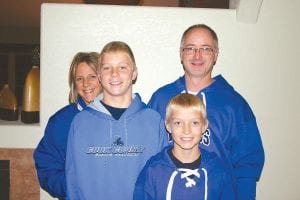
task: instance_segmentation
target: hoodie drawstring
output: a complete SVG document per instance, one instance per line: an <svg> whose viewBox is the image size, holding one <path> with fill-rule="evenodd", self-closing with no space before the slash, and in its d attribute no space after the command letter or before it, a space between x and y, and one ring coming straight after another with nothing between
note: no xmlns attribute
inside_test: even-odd
<svg viewBox="0 0 300 200"><path fill-rule="evenodd" d="M208 184L207 186L208 182L207 170L205 168L201 168L204 173L205 179L205 189L204 200L207 200L207 196Z"/></svg>
<svg viewBox="0 0 300 200"><path fill-rule="evenodd" d="M187 182L186 182L185 186L188 187L192 187L196 185L196 182L191 178L189 176L193 175L199 178L200 178L200 173L199 175L198 169L190 170L192 169L179 168L177 172L177 170L173 172L170 178L167 189L166 196L166 200L171 200L171 196L174 180L179 171L184 173L181 174L181 179L183 179L185 178ZM207 200L207 186L208 180L207 173L206 169L202 168L201 169L204 173L205 184L204 193L204 200Z"/></svg>
<svg viewBox="0 0 300 200"><path fill-rule="evenodd" d="M178 171L174 171L171 176L168 184L166 195L166 200L171 200L171 194L174 181L175 177L178 173Z"/></svg>
<svg viewBox="0 0 300 200"><path fill-rule="evenodd" d="M82 112L83 108L78 102L77 104L77 108L80 112L81 110Z"/></svg>
<svg viewBox="0 0 300 200"><path fill-rule="evenodd" d="M200 176L199 171L198 173L198 169L193 169L195 170L181 168L177 170L180 170L178 171L185 172L181 174L181 179L185 178L187 182L186 182L185 186L187 187L191 187L196 185L196 182L191 178L189 176L193 175L199 178Z"/></svg>
<svg viewBox="0 0 300 200"><path fill-rule="evenodd" d="M203 103L205 106L206 108L206 100L205 93L203 92L199 93L202 95L202 99Z"/></svg>

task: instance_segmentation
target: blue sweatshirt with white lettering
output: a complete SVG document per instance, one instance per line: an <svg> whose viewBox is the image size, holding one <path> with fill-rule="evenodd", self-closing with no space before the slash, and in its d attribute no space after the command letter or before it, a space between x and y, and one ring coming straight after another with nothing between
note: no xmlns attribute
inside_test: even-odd
<svg viewBox="0 0 300 200"><path fill-rule="evenodd" d="M100 101L103 97L101 93L85 110L76 115L71 125L68 141L66 164L67 194L67 199L74 200L97 200L102 198L115 200L132 199L135 182L140 171L150 157L161 151L168 141L168 135L164 127L164 123L159 113L147 107L142 101L138 94L134 94L132 103L130 105L118 120L114 119L107 109L104 107Z"/></svg>

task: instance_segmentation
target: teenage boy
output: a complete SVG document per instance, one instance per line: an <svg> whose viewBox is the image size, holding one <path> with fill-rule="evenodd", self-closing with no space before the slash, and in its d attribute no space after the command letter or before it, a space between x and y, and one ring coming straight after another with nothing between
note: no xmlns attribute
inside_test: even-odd
<svg viewBox="0 0 300 200"><path fill-rule="evenodd" d="M96 200L103 199L117 200L132 199L135 182L140 171L148 159L153 155L159 152L164 147L168 140L163 121L159 114L155 111L148 108L137 93L132 93L132 87L138 73L132 51L126 43L118 41L113 41L104 46L100 54L99 63L99 78L103 88L103 93L97 97L91 105L76 116L72 123L69 136L67 151L66 169L67 185L67 198L71 200Z"/></svg>

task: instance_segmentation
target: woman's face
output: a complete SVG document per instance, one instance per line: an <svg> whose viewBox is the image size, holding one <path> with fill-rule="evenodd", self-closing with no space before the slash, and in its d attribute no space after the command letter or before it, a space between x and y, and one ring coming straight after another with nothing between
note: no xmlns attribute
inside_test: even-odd
<svg viewBox="0 0 300 200"><path fill-rule="evenodd" d="M79 63L76 69L75 74L75 87L79 95L82 97L86 104L88 104L92 102L96 96L98 96L101 91L102 91L102 87L100 83L96 72L94 68L90 67L87 63L83 62Z"/></svg>

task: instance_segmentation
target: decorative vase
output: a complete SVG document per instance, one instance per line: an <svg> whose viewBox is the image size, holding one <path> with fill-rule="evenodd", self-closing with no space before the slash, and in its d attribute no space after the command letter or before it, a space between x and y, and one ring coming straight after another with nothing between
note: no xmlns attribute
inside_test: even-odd
<svg viewBox="0 0 300 200"><path fill-rule="evenodd" d="M33 66L32 68L27 75L23 92L23 109L21 113L21 121L25 123L37 123L39 122L39 118L40 98L40 71L38 66Z"/></svg>
<svg viewBox="0 0 300 200"><path fill-rule="evenodd" d="M5 120L11 121L15 121L18 120L18 108L16 96L10 88L8 84L5 84L0 92L0 119Z"/></svg>

